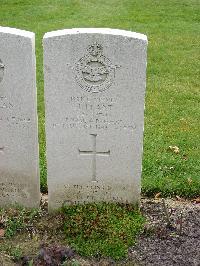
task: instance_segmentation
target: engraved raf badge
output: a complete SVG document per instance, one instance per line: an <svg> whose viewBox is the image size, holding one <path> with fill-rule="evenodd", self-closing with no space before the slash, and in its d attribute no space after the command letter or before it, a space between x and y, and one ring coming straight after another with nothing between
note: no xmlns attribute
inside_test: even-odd
<svg viewBox="0 0 200 266"><path fill-rule="evenodd" d="M110 60L103 55L103 46L95 42L87 48L87 53L76 63L75 70L75 77L77 82L81 88L88 92L94 93L98 93L104 91L108 88L110 87L113 82L115 75L115 70L118 66L113 65Z"/></svg>
<svg viewBox="0 0 200 266"><path fill-rule="evenodd" d="M4 71L4 66L0 58L0 83L3 79Z"/></svg>

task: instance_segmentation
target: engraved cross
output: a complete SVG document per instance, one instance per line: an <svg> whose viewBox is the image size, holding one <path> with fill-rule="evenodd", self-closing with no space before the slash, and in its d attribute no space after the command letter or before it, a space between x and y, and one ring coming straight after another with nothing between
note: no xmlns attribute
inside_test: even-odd
<svg viewBox="0 0 200 266"><path fill-rule="evenodd" d="M92 136L93 146L92 150L90 151L81 151L79 148L79 154L82 155L92 155L92 181L96 181L96 156L110 156L110 150L106 151L97 152L96 144L96 140L97 134L89 134Z"/></svg>

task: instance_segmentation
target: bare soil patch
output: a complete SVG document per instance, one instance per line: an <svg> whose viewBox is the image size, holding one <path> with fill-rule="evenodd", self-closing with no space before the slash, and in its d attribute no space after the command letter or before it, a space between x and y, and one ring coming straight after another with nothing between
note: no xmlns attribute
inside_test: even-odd
<svg viewBox="0 0 200 266"><path fill-rule="evenodd" d="M178 201L170 199L165 200L171 224L170 226L167 225L166 216L163 209L163 205L161 200L143 199L142 204L142 211L148 218L148 223L146 229L146 234L145 232L139 237L137 245L130 249L130 253L129 258L135 260L138 265L150 265L154 266L158 265L167 266L177 265L184 266L200 266L200 205L195 200L194 202L181 200Z"/></svg>

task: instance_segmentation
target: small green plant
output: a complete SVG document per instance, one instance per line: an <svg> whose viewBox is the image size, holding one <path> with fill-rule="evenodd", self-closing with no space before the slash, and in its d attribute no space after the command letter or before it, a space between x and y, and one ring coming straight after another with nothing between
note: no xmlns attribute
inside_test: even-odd
<svg viewBox="0 0 200 266"><path fill-rule="evenodd" d="M2 220L3 227L5 228L5 237L10 238L16 234L18 230L19 231L24 229L28 226L32 224L35 219L39 216L39 210L33 209L29 210L29 209L22 208L18 206L16 208L2 209L0 209L0 220Z"/></svg>
<svg viewBox="0 0 200 266"><path fill-rule="evenodd" d="M28 266L33 266L33 260L32 260L28 262Z"/></svg>
<svg viewBox="0 0 200 266"><path fill-rule="evenodd" d="M65 215L64 224L64 230L68 243L80 253L80 255L87 256L108 256L114 259L121 259L127 255L128 247L134 244L138 233L142 230L145 220L143 216L137 211L133 205L127 204L114 204L103 203L99 204L89 204L73 206L66 206L62 208Z"/></svg>
<svg viewBox="0 0 200 266"><path fill-rule="evenodd" d="M67 262L69 261L64 262L61 266L80 266L81 265L77 260L73 259L71 260L73 261Z"/></svg>
<svg viewBox="0 0 200 266"><path fill-rule="evenodd" d="M8 220L6 222L6 227L5 236L9 238L16 234L17 231L22 229L26 226L24 224L23 213L19 213L21 214L17 217L8 217Z"/></svg>
<svg viewBox="0 0 200 266"><path fill-rule="evenodd" d="M10 245L0 245L0 254L1 252L6 253L11 257L12 257L13 261L17 261L20 260L21 256L22 258L22 250L19 245L18 245L14 247L13 246L9 244Z"/></svg>
<svg viewBox="0 0 200 266"><path fill-rule="evenodd" d="M73 259L70 265L71 266L80 266L81 265L78 261L74 259L74 261Z"/></svg>
<svg viewBox="0 0 200 266"><path fill-rule="evenodd" d="M16 261L20 260L20 259L22 256L22 251L20 247L18 246L17 246L10 251L10 255L12 256L14 261Z"/></svg>

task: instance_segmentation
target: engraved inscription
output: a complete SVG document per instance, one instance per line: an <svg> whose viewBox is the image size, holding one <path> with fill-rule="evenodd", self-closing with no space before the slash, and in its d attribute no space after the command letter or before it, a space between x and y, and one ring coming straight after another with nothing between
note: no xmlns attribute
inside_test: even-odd
<svg viewBox="0 0 200 266"><path fill-rule="evenodd" d="M81 88L88 92L94 93L98 93L103 91L110 87L113 82L115 75L115 71L117 67L117 66L113 65L110 60L103 55L103 47L99 43L95 42L87 48L87 53L76 63L75 70L75 77L77 82Z"/></svg>
<svg viewBox="0 0 200 266"><path fill-rule="evenodd" d="M16 196L16 195L20 195L22 197L27 199L28 198L27 191L26 193L28 186L29 188L29 184L23 184L11 182L5 182L7 183L1 182L0 183L0 198Z"/></svg>
<svg viewBox="0 0 200 266"><path fill-rule="evenodd" d="M0 83L3 79L4 73L4 69L5 67L2 61L1 60L0 58Z"/></svg>
<svg viewBox="0 0 200 266"><path fill-rule="evenodd" d="M15 105L10 101L8 97L4 95L0 95L0 127L4 126L9 127L15 126L19 126L23 128L25 128L30 125L31 121L32 120L28 117L18 116L14 115L15 111Z"/></svg>
<svg viewBox="0 0 200 266"><path fill-rule="evenodd" d="M10 109L14 107L13 102L12 104L6 96L4 96L0 95L0 109Z"/></svg>
<svg viewBox="0 0 200 266"><path fill-rule="evenodd" d="M64 204L65 205L82 204L90 202L106 201L115 202L124 202L124 198L128 203L130 199L127 196L129 191L134 191L133 187L129 184L123 185L121 183L115 184L106 184L101 182L97 181L92 183L78 184L64 184L61 186L59 185L57 186L59 193L55 198L55 200L56 204L60 205ZM116 191L120 191L120 193L116 193Z"/></svg>
<svg viewBox="0 0 200 266"><path fill-rule="evenodd" d="M93 143L93 147L92 151L81 151L79 148L79 154L82 155L92 155L92 181L97 181L96 178L96 157L97 155L104 156L110 156L110 149L109 151L101 152L97 152L96 145L96 140L97 134L90 134L92 137Z"/></svg>
<svg viewBox="0 0 200 266"><path fill-rule="evenodd" d="M7 116L8 117L2 116L0 114L0 126L5 126L9 128L13 126L17 126L22 128L26 128L31 125L31 120L32 119L23 117L9 116L11 117Z"/></svg>
<svg viewBox="0 0 200 266"><path fill-rule="evenodd" d="M106 130L110 129L119 130L126 130L131 131L135 129L136 127L135 123L131 121L125 121L121 115L116 117L115 112L116 105L121 103L119 97L103 97L95 96L97 97L83 96L72 96L67 99L67 105L71 106L73 110L69 115L64 116L62 121L53 123L53 128L59 127L66 128L75 129Z"/></svg>

